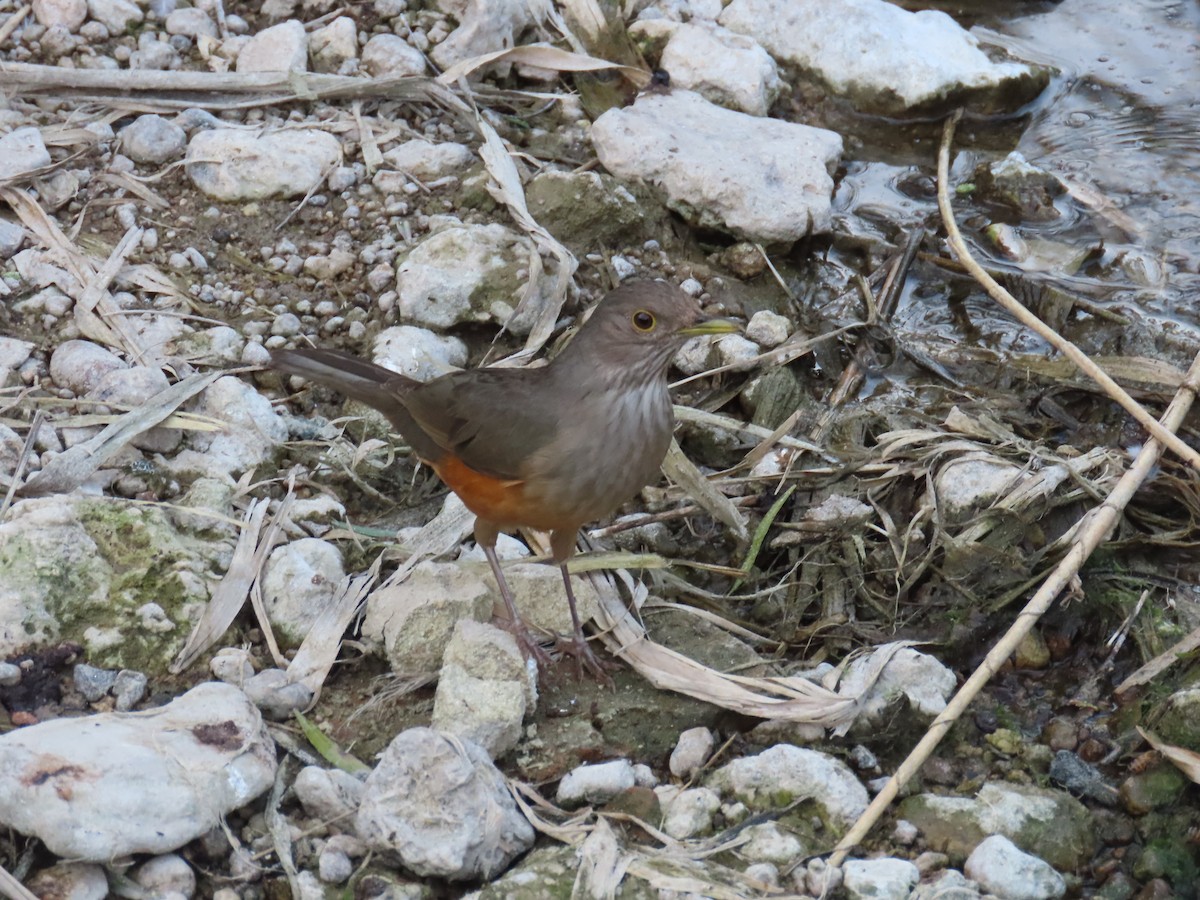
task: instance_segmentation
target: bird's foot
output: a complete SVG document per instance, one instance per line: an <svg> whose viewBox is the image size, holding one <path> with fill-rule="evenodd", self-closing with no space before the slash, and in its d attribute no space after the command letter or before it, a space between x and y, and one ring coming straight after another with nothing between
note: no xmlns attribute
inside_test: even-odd
<svg viewBox="0 0 1200 900"><path fill-rule="evenodd" d="M592 650L590 645L583 635L578 634L571 636L561 635L556 638L556 648L560 650L564 656L574 656L577 679L582 680L585 670L605 686L616 688L610 673L617 671L621 667L616 662L602 659Z"/></svg>
<svg viewBox="0 0 1200 900"><path fill-rule="evenodd" d="M528 659L533 659L537 664L539 672L545 672L553 663L552 657L541 645L524 621L519 620L515 621L506 619L500 621L500 625L514 637L524 656Z"/></svg>

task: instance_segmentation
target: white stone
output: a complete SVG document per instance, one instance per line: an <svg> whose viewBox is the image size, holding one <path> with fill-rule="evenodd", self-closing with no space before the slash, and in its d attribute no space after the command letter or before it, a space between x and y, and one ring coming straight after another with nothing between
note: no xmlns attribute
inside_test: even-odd
<svg viewBox="0 0 1200 900"><path fill-rule="evenodd" d="M43 898L64 898L64 900L105 900L109 895L107 878L103 867L92 863L74 862L63 862L35 873L26 884L29 889L36 892L35 896Z"/></svg>
<svg viewBox="0 0 1200 900"><path fill-rule="evenodd" d="M303 538L275 548L269 557L262 582L263 600L271 623L285 643L297 645L306 637L313 624L326 608L331 605L345 575L341 552L336 545L317 538Z"/></svg>
<svg viewBox="0 0 1200 900"><path fill-rule="evenodd" d="M313 696L312 689L302 682L292 680L284 670L277 668L267 668L246 680L243 689L246 695L266 716L277 720L290 719L294 713L308 708L311 704Z"/></svg>
<svg viewBox="0 0 1200 900"><path fill-rule="evenodd" d="M448 174L456 173L469 166L475 161L476 157L469 147L461 143L449 142L433 143L423 139L413 139L383 153L384 160L391 168L422 181L430 181Z"/></svg>
<svg viewBox="0 0 1200 900"><path fill-rule="evenodd" d="M732 796L754 809L770 803L772 797L785 795L795 799L812 798L823 807L830 818L848 826L855 821L868 804L868 792L845 763L827 754L787 744L779 744L756 755L740 758L718 769L707 781L707 787Z"/></svg>
<svg viewBox="0 0 1200 900"><path fill-rule="evenodd" d="M49 165L52 161L38 127L26 126L14 130L0 137L0 180L14 178L30 171Z"/></svg>
<svg viewBox="0 0 1200 900"><path fill-rule="evenodd" d="M137 365L126 368L118 368L108 372L86 393L89 398L103 403L132 408L137 407L169 387L169 381L162 370L154 367Z"/></svg>
<svg viewBox="0 0 1200 900"><path fill-rule="evenodd" d="M804 846L795 835L783 829L776 822L766 822L755 825L748 826L745 831L750 840L739 847L739 854L752 861L773 863L779 865L788 865L808 854Z"/></svg>
<svg viewBox="0 0 1200 900"><path fill-rule="evenodd" d="M945 515L953 520L960 521L988 508L995 501L1012 489L1023 473L1022 468L999 458L988 456L965 456L951 461L938 469L934 481L939 505Z"/></svg>
<svg viewBox="0 0 1200 900"><path fill-rule="evenodd" d="M713 24L682 24L675 28L662 53L660 67L670 73L672 86L695 91L716 104L756 116L766 116L783 86L774 60L756 41Z"/></svg>
<svg viewBox="0 0 1200 900"><path fill-rule="evenodd" d="M48 28L60 26L71 32L76 32L86 19L88 10L87 0L33 0L32 9L35 17L40 24Z"/></svg>
<svg viewBox="0 0 1200 900"><path fill-rule="evenodd" d="M686 341L676 354L673 360L673 365L686 375L695 375L718 366L716 349L712 336L697 336Z"/></svg>
<svg viewBox="0 0 1200 900"><path fill-rule="evenodd" d="M218 826L226 815L248 803L272 785L276 767L275 748L258 712L241 691L225 684L204 683L163 707L139 713L111 713L49 721L0 735L0 823L39 838L54 855L85 861L105 861L136 853L160 854L172 851Z"/></svg>
<svg viewBox="0 0 1200 900"><path fill-rule="evenodd" d="M867 860L848 860L843 865L843 884L847 894L853 900L907 900L913 888L920 880L920 874L916 866L909 861L893 858L880 858Z"/></svg>
<svg viewBox="0 0 1200 900"><path fill-rule="evenodd" d="M746 337L764 348L773 348L784 342L793 331L793 326L790 320L784 316L769 310L760 310L752 315L747 325L745 332Z"/></svg>
<svg viewBox="0 0 1200 900"><path fill-rule="evenodd" d="M216 24L212 18L205 10L195 7L185 7L173 10L167 17L164 24L165 31L172 35L182 35L194 38L201 37L215 38L219 35Z"/></svg>
<svg viewBox="0 0 1200 900"><path fill-rule="evenodd" d="M210 671L219 680L240 687L255 674L249 651L240 647L228 647L219 649L209 663Z"/></svg>
<svg viewBox="0 0 1200 900"><path fill-rule="evenodd" d="M472 740L496 759L515 748L522 732L522 724L534 692L530 671L514 637L509 633L491 625L463 619L457 625L446 649L435 695L431 726L436 730Z"/></svg>
<svg viewBox="0 0 1200 900"><path fill-rule="evenodd" d="M669 769L672 774L681 778L688 778L706 762L711 754L715 743L713 734L707 727L696 727L682 732L669 759Z"/></svg>
<svg viewBox="0 0 1200 900"><path fill-rule="evenodd" d="M307 71L308 39L303 24L296 20L288 20L260 31L243 46L237 56L236 69L237 73Z"/></svg>
<svg viewBox="0 0 1200 900"><path fill-rule="evenodd" d="M716 346L721 365L732 365L749 364L760 355L761 349L756 343L738 334L731 334L720 337L716 342Z"/></svg>
<svg viewBox="0 0 1200 900"><path fill-rule="evenodd" d="M0 369L17 369L27 361L35 348L34 343L11 337L0 336Z"/></svg>
<svg viewBox="0 0 1200 900"><path fill-rule="evenodd" d="M355 825L358 836L375 849L397 854L405 867L420 876L435 876L454 881L492 879L534 844L535 831L520 812L506 786L504 778L479 746L468 740L446 737L428 728L413 728L398 735L384 752L375 770L369 776Z"/></svg>
<svg viewBox="0 0 1200 900"><path fill-rule="evenodd" d="M483 572L454 564L423 561L402 582L375 590L368 596L362 634L365 640L381 644L394 672L412 675L437 671L441 665L443 654L458 621L464 617L483 622L492 616L493 590L484 580Z"/></svg>
<svg viewBox="0 0 1200 900"><path fill-rule="evenodd" d="M140 866L134 875L134 881L154 896L159 897L169 893L190 898L196 891L196 876L189 863L177 854L167 854L152 858Z"/></svg>
<svg viewBox="0 0 1200 900"><path fill-rule="evenodd" d="M995 834L984 839L968 857L963 870L966 876L977 883L985 891L1005 900L1055 900L1066 893L1065 879L1046 862L1022 851L1006 837Z"/></svg>
<svg viewBox="0 0 1200 900"><path fill-rule="evenodd" d="M812 74L831 90L868 112L895 113L932 104L963 103L962 92L977 94L1032 75L1028 66L1016 62L992 63L974 38L945 13L932 10L910 12L883 0L809 0L799 4L791 0L733 0L717 20L728 29L756 38L777 60Z"/></svg>
<svg viewBox="0 0 1200 900"><path fill-rule="evenodd" d="M720 799L714 791L705 787L681 790L665 808L662 827L665 833L677 839L682 840L711 831L713 824L713 817L720 808Z"/></svg>
<svg viewBox="0 0 1200 900"><path fill-rule="evenodd" d="M120 36L131 26L142 22L144 18L142 10L131 0L88 0L87 4L91 18L104 25L112 36Z"/></svg>
<svg viewBox="0 0 1200 900"><path fill-rule="evenodd" d="M213 470L233 475L259 465L267 459L276 444L287 438L287 427L268 399L243 380L228 375L216 381L200 395L196 411L227 423L228 431L191 435L191 442L206 454Z"/></svg>
<svg viewBox="0 0 1200 900"><path fill-rule="evenodd" d="M906 697L912 711L924 718L931 719L942 712L957 683L954 673L935 658L910 648L902 648L894 653L880 672L875 672L875 665L870 657L858 657L850 663L838 684L839 693L858 698L860 721L868 724L889 715L897 698ZM869 682L871 687L860 697Z"/></svg>
<svg viewBox="0 0 1200 900"><path fill-rule="evenodd" d="M186 134L180 126L155 114L146 114L139 117L119 132L122 152L137 162L160 164L174 159L183 153L187 141Z"/></svg>
<svg viewBox="0 0 1200 900"><path fill-rule="evenodd" d="M59 345L50 358L50 375L55 384L69 389L78 395L84 395L96 388L105 376L114 371L126 368L126 363L106 348L87 340L69 340Z"/></svg>
<svg viewBox="0 0 1200 900"><path fill-rule="evenodd" d="M517 39L526 28L534 24L532 5L524 0L466 0L455 16L461 24L431 51L431 55L435 63L443 70L459 61L514 46L519 43Z"/></svg>
<svg viewBox="0 0 1200 900"><path fill-rule="evenodd" d="M376 336L373 346L373 361L379 365L419 381L428 381L466 365L468 358L467 345L457 337L439 335L428 329L413 326L401 325L384 329Z"/></svg>
<svg viewBox="0 0 1200 900"><path fill-rule="evenodd" d="M358 42L357 27L354 19L347 16L339 16L327 25L313 32L309 39L309 45L318 71L335 72L347 61L358 57Z"/></svg>
<svg viewBox="0 0 1200 900"><path fill-rule="evenodd" d="M215 199L235 201L263 199L270 197L288 198L302 196L320 183L324 173L338 163L341 157L340 143L332 134L312 129L300 129L269 133L259 136L251 132L229 129L213 129L196 132L189 143L186 160L188 174L199 189Z"/></svg>
<svg viewBox="0 0 1200 900"><path fill-rule="evenodd" d="M827 232L831 226L832 173L842 152L842 138L833 132L732 111L715 105L691 91L674 90L667 94L644 93L630 107L609 109L593 123L591 136L601 163L615 175L659 185L669 207L697 226L717 228L750 241L792 242L808 234Z"/></svg>
<svg viewBox="0 0 1200 900"><path fill-rule="evenodd" d="M309 816L323 822L335 822L343 828L357 811L365 790L364 782L341 769L316 766L306 766L297 774L293 787L297 798Z"/></svg>
<svg viewBox="0 0 1200 900"><path fill-rule="evenodd" d="M490 305L485 308L475 300L477 294L490 286L489 295L515 293L518 288L517 270L527 264L530 245L527 239L501 224L453 226L428 237L414 248L397 269L398 312L403 319L417 325L438 329L474 322L492 321L494 317Z"/></svg>
<svg viewBox="0 0 1200 900"><path fill-rule="evenodd" d="M14 255L21 247L27 236L25 228L20 224L0 216L0 260L7 259ZM5 340L12 340L10 337Z"/></svg>
<svg viewBox="0 0 1200 900"><path fill-rule="evenodd" d="M607 762L580 766L568 773L561 779L556 795L556 801L561 805L576 806L585 803L597 804L606 802L625 790L634 787L636 783L632 764L623 758Z"/></svg>
<svg viewBox="0 0 1200 900"><path fill-rule="evenodd" d="M423 54L398 36L393 34L378 34L371 37L362 50L361 61L365 70L373 77L396 76L412 76L425 74L426 64Z"/></svg>

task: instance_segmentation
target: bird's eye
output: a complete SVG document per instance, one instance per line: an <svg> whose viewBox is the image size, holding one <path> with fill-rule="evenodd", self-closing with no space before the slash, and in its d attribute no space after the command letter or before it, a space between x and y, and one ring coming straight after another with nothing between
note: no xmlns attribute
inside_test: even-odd
<svg viewBox="0 0 1200 900"><path fill-rule="evenodd" d="M632 322L636 330L644 333L652 330L656 324L656 320L653 314L645 310L638 310L632 316Z"/></svg>

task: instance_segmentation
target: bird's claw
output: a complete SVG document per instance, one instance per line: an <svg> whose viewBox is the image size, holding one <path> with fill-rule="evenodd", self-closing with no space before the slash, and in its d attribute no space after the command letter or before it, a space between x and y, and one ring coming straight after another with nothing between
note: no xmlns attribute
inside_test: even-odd
<svg viewBox="0 0 1200 900"><path fill-rule="evenodd" d="M556 648L560 650L564 656L574 656L577 679L582 680L585 670L607 687L616 688L610 673L616 671L621 667L616 663L602 659L592 650L590 645L582 635L560 636L556 640Z"/></svg>

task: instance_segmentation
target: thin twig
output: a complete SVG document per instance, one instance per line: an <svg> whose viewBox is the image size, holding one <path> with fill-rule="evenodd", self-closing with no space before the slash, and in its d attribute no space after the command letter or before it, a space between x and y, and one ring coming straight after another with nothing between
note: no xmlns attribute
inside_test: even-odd
<svg viewBox="0 0 1200 900"><path fill-rule="evenodd" d="M18 8L0 27L0 45L2 45L32 10L32 5L26 4Z"/></svg>
<svg viewBox="0 0 1200 900"><path fill-rule="evenodd" d="M1011 627L931 725L925 735L899 767L885 786L835 848L829 864L838 866L851 849L859 844L899 792L900 787L916 774L949 729L1060 594L1077 575L1084 562L1111 533L1133 495L1157 465L1163 451L1163 444L1152 438L1145 445L1103 504L1089 512L1073 546L1020 613ZM1160 430L1178 428L1190 409L1200 386L1200 355L1196 356L1183 384L1164 414Z"/></svg>
<svg viewBox="0 0 1200 900"><path fill-rule="evenodd" d="M965 243L955 221L949 194L949 157L956 124L962 113L961 108L946 121L938 157L938 203L951 248L965 268L985 289L990 296L1023 325L1031 329L1074 363L1081 371L1100 385L1108 396L1128 412L1159 442L1200 472L1200 454L1162 426L1158 421L1074 344L1049 327L1010 294L975 261Z"/></svg>

